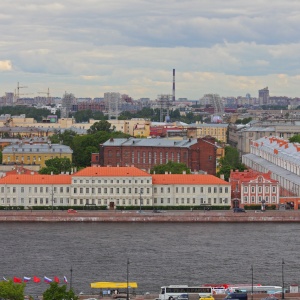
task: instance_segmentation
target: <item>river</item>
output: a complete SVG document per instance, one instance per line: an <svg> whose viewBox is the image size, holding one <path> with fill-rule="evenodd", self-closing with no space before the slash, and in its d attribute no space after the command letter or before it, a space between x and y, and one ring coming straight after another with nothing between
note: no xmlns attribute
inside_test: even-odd
<svg viewBox="0 0 300 300"><path fill-rule="evenodd" d="M138 293L158 293L161 285L179 284L198 285L208 283L251 283L251 265L253 265L254 284L282 285L282 259L284 259L284 276L286 285L299 282L300 224L251 223L244 224L190 223L186 224L172 223L163 224L153 223L149 224L131 223L1 223L0 232L2 254L0 276L8 278L28 276L51 277L57 276L62 280L65 275L70 283L72 266L72 285L76 292L95 293L90 287L90 282L103 281L126 281L127 258L129 261L129 281L138 281ZM26 288L26 293L34 295L41 294L48 286L42 281L39 285L29 281Z"/></svg>

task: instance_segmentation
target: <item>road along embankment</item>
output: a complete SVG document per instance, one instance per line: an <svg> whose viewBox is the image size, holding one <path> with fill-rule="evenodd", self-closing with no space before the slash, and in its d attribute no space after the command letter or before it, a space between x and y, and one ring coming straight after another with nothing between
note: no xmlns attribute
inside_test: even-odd
<svg viewBox="0 0 300 300"><path fill-rule="evenodd" d="M260 222L293 223L300 222L300 211L277 211L261 212L249 211L245 213L234 213L230 211L169 211L157 213L146 211L137 212L129 211L81 211L71 214L66 211L0 211L0 222L141 222L145 223L149 222L164 223L168 222L181 223L243 223Z"/></svg>

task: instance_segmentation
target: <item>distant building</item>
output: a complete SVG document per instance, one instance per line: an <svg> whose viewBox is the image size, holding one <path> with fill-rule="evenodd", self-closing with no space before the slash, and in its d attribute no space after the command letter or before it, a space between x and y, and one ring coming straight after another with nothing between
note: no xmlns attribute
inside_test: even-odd
<svg viewBox="0 0 300 300"><path fill-rule="evenodd" d="M268 105L269 103L269 90L267 86L266 88L264 88L260 90L259 91L259 104L262 105Z"/></svg>
<svg viewBox="0 0 300 300"><path fill-rule="evenodd" d="M120 139L111 139L100 145L99 160L99 166L133 166L145 170L149 170L154 166L160 164L165 164L169 161L184 163L193 172L203 171L213 175L216 175L216 150L215 139L212 137L208 136L203 138L193 139L175 140L160 138L140 139L136 138Z"/></svg>
<svg viewBox="0 0 300 300"><path fill-rule="evenodd" d="M15 164L36 165L40 165L41 168L45 166L45 161L51 159L58 157L59 158L69 158L72 162L72 154L73 152L69 146L58 144L25 144L21 143L16 144L12 144L4 148L2 152L2 164Z"/></svg>

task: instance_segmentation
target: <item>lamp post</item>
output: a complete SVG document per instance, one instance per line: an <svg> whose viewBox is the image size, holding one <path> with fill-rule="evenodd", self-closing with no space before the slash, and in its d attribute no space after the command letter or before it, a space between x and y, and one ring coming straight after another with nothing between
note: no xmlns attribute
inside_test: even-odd
<svg viewBox="0 0 300 300"><path fill-rule="evenodd" d="M251 265L251 300L253 300L253 265Z"/></svg>
<svg viewBox="0 0 300 300"><path fill-rule="evenodd" d="M72 271L72 267L71 265L70 274L70 291L72 288L72 275L73 269Z"/></svg>
<svg viewBox="0 0 300 300"><path fill-rule="evenodd" d="M51 199L52 203L52 207L51 210L53 214L53 207L54 197L53 199L54 195L53 185L52 184L52 189L51 194L52 198Z"/></svg>
<svg viewBox="0 0 300 300"><path fill-rule="evenodd" d="M143 192L143 190L141 187L140 192L140 212L141 214L142 206L142 196L141 196Z"/></svg>
<svg viewBox="0 0 300 300"><path fill-rule="evenodd" d="M126 300L129 300L129 265L130 263L128 258L127 261L127 287Z"/></svg>
<svg viewBox="0 0 300 300"><path fill-rule="evenodd" d="M285 263L283 258L282 261L282 299L285 299L284 290L284 265Z"/></svg>

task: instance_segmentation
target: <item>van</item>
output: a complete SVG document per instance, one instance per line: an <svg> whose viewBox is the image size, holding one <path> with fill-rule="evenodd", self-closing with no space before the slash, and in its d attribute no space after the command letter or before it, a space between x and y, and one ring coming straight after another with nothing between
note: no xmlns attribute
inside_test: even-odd
<svg viewBox="0 0 300 300"><path fill-rule="evenodd" d="M237 292L233 292L235 293L230 293L226 296L224 300L247 300L247 293Z"/></svg>

